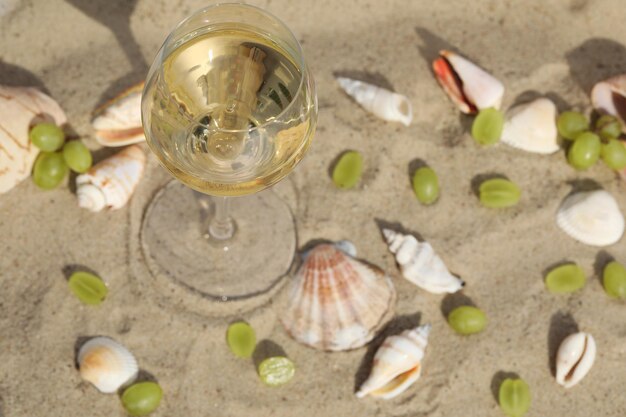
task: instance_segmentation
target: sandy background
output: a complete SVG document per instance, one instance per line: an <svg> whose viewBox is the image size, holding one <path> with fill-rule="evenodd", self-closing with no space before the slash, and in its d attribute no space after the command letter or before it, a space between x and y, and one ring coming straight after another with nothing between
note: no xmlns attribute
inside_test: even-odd
<svg viewBox="0 0 626 417"><path fill-rule="evenodd" d="M626 70L626 14L622 0L435 1L305 1L271 0L254 2L285 20L301 41L317 82L320 107L318 131L308 156L276 190L288 200L297 218L301 245L314 238L353 239L362 257L390 271L399 292L396 321L388 332L427 321L433 325L422 378L402 396L388 402L354 398L355 384L362 380L374 348L330 354L307 349L290 340L278 322L280 298L247 312L248 305L233 306L232 315L207 316L213 310L148 277L137 239L141 216L152 194L170 178L150 155L146 175L129 206L119 211L95 214L79 209L67 186L44 193L27 180L0 199L0 416L124 416L116 396L103 395L81 380L73 365L76 340L89 335L109 335L133 350L143 370L157 378L166 395L155 416L501 416L494 395L505 372L518 373L530 384L534 401L529 416L623 416L626 412L626 306L606 297L595 272L607 253L626 263L626 240L601 251L575 242L557 228L553 215L565 195L594 181L616 196L622 211L626 211L626 185L601 165L579 174L565 164L562 152L548 157L523 153L503 145L481 150L467 134L470 120L459 116L431 76L429 62L440 47L453 46L495 73L507 86L504 107L540 92L554 99L561 110L573 107L588 109L587 91L595 81ZM78 134L90 136L89 114L100 102L141 79L164 37L177 21L207 3L202 1L0 0L0 84L41 86L60 102ZM463 295L486 311L490 321L485 332L466 339L450 331L442 314L464 298L431 295L402 280L380 236L374 218L398 223L421 234L468 283ZM278 344L299 366L293 382L279 389L266 389L259 382L251 361L234 359L223 340L227 324L238 317L253 324L266 349ZM411 98L416 115L410 128L378 122L350 101L333 81L333 73L352 74L389 85ZM555 384L549 361L560 340L577 327L594 334L599 348L595 366L581 384L567 391ZM481 207L472 192L472 180L481 174L505 174L525 190L519 206L495 212ZM110 297L96 309L81 305L68 291L64 272L71 265L84 265L98 272L110 286ZM335 190L326 173L330 161L346 148L362 151L368 169L358 190ZM564 259L578 262L590 276L586 288L570 296L553 296L544 289L543 271ZM440 201L430 209L420 206L410 190L409 167L416 158L426 161L438 172L443 189Z"/></svg>

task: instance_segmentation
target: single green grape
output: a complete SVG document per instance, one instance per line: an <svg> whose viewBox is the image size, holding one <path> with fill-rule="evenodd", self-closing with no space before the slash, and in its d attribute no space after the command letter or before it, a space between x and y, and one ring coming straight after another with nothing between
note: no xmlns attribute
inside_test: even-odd
<svg viewBox="0 0 626 417"><path fill-rule="evenodd" d="M163 393L161 388L156 382L141 382L132 385L125 389L121 397L122 404L127 412L132 416L144 416L155 410L159 405L162 399Z"/></svg>
<svg viewBox="0 0 626 417"><path fill-rule="evenodd" d="M267 386L280 386L290 381L293 377L295 373L295 366L293 362L287 358L278 356L279 357L271 357L264 360L259 364L258 372L261 379Z"/></svg>
<svg viewBox="0 0 626 417"><path fill-rule="evenodd" d="M80 301L89 305L98 305L105 299L108 293L108 289L102 280L98 277L90 273L82 271L74 272L70 277L68 281L69 288Z"/></svg>
<svg viewBox="0 0 626 417"><path fill-rule="evenodd" d="M512 379L508 378L504 380L499 389L499 404L505 414L510 417L522 417L529 410L531 402L530 390L528 384L523 379Z"/></svg>
<svg viewBox="0 0 626 417"><path fill-rule="evenodd" d="M573 140L581 133L589 130L589 123L585 115L578 112L571 111L567 111L560 114L557 119L557 128L560 135L566 139Z"/></svg>
<svg viewBox="0 0 626 417"><path fill-rule="evenodd" d="M435 202L439 196L439 188L438 177L432 168L428 167L422 167L416 171L413 177L413 189L418 200L425 205L429 205Z"/></svg>
<svg viewBox="0 0 626 417"><path fill-rule="evenodd" d="M561 294L573 292L582 288L586 282L586 277L584 272L581 267L575 264L565 264L553 269L546 275L545 282L547 289L551 292L557 294Z"/></svg>
<svg viewBox="0 0 626 417"><path fill-rule="evenodd" d="M602 144L601 155L602 159L607 166L612 169L617 170L622 169L626 167L626 144L617 139L608 139L608 143Z"/></svg>
<svg viewBox="0 0 626 417"><path fill-rule="evenodd" d="M38 187L45 190L49 190L57 187L63 180L67 174L68 168L61 152L47 153L49 152L41 152L38 156L33 168L33 180Z"/></svg>
<svg viewBox="0 0 626 417"><path fill-rule="evenodd" d="M256 336L253 328L248 323L242 322L237 322L229 325L227 332L227 342L230 349L237 357L248 358L252 356L256 346Z"/></svg>
<svg viewBox="0 0 626 417"><path fill-rule="evenodd" d="M485 313L476 307L468 306L461 306L454 309L448 316L448 323L456 332L463 335L467 335L477 333L481 331L485 328L487 320Z"/></svg>
<svg viewBox="0 0 626 417"><path fill-rule="evenodd" d="M354 187L360 180L363 168L363 159L360 153L355 151L348 151L341 156L334 168L332 176L333 181L337 187L346 189Z"/></svg>
<svg viewBox="0 0 626 417"><path fill-rule="evenodd" d="M610 297L617 298L626 299L626 268L621 264L615 261L611 261L605 267L603 273L603 283L605 291Z"/></svg>
<svg viewBox="0 0 626 417"><path fill-rule="evenodd" d="M499 141L504 125L504 117L501 111L494 108L487 108L480 110L472 125L471 132L473 138L482 145L492 145Z"/></svg>
<svg viewBox="0 0 626 417"><path fill-rule="evenodd" d="M64 132L55 123L40 123L34 126L30 131L29 137L32 143L43 152L53 152L61 148L65 140Z"/></svg>
<svg viewBox="0 0 626 417"><path fill-rule="evenodd" d="M622 125L618 118L611 115L602 115L596 122L596 131L601 138L606 140L618 138L621 134L622 130Z"/></svg>
<svg viewBox="0 0 626 417"><path fill-rule="evenodd" d="M508 180L499 178L487 180L480 184L479 189L479 197L480 201L485 207L494 208L504 208L513 206L517 204L521 196L521 190L516 184Z"/></svg>
<svg viewBox="0 0 626 417"><path fill-rule="evenodd" d="M583 170L587 169L596 163L600 157L601 149L601 142L599 137L593 133L589 132L583 132L582 134L578 135L571 146L568 151L568 161L570 165L579 170Z"/></svg>
<svg viewBox="0 0 626 417"><path fill-rule="evenodd" d="M69 168L78 173L85 173L92 165L92 155L88 148L79 140L74 140L66 143L63 147L63 157Z"/></svg>

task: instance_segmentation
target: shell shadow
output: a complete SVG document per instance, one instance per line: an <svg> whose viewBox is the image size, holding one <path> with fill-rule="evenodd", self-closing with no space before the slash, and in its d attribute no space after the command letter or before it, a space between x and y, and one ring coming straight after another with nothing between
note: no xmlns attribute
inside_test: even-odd
<svg viewBox="0 0 626 417"><path fill-rule="evenodd" d="M603 271L606 265L610 262L615 261L615 257L606 251L601 249L596 256L593 267L594 268L594 272L602 288L604 288L603 279Z"/></svg>
<svg viewBox="0 0 626 417"><path fill-rule="evenodd" d="M398 316L391 320L368 345L367 350L360 363L354 378L354 392L357 392L359 388L369 375L371 371L373 359L376 352L387 337L398 334L406 330L419 326L421 319L421 312L414 313L416 314Z"/></svg>
<svg viewBox="0 0 626 417"><path fill-rule="evenodd" d="M471 183L471 189L473 193L476 197L480 197L480 185L485 181L493 179L504 179L508 180L507 176L500 173L490 172L476 175L472 178Z"/></svg>
<svg viewBox="0 0 626 417"><path fill-rule="evenodd" d="M516 379L520 378L518 374L514 372L504 371L498 371L493 376L491 381L490 388L494 399L499 405L499 390L501 385L505 380L510 378L512 379Z"/></svg>
<svg viewBox="0 0 626 417"><path fill-rule="evenodd" d="M579 192L583 192L594 191L604 189L599 183L594 180L590 179L576 179L574 180L567 181L567 184L571 186L572 188L568 196Z"/></svg>
<svg viewBox="0 0 626 417"><path fill-rule="evenodd" d="M570 75L575 82L582 88L585 93L589 93L594 85L598 82L617 74L623 73L626 66L626 47L620 43L610 39L604 38L592 38L583 42L582 44L566 53L565 57L570 68Z"/></svg>
<svg viewBox="0 0 626 417"><path fill-rule="evenodd" d="M547 339L548 345L548 363L552 377L556 375L556 355L561 342L570 334L578 332L579 330L578 326L571 314L560 311L552 315Z"/></svg>
<svg viewBox="0 0 626 417"><path fill-rule="evenodd" d="M418 239L418 241L422 242L425 240L422 235L418 232L414 230L409 229L405 227L399 222L392 222L379 218L375 218L374 220L381 234L382 240L386 243L385 237L382 233L383 229L390 229L403 234L408 234L412 235Z"/></svg>
<svg viewBox="0 0 626 417"><path fill-rule="evenodd" d="M49 95L49 92L41 79L30 71L17 65L11 64L4 61L0 57L0 85L15 87L35 87Z"/></svg>
<svg viewBox="0 0 626 417"><path fill-rule="evenodd" d="M552 270L565 265L572 265L577 263L573 261L568 259L562 259L562 260L552 263L542 270L542 277L544 284L547 276Z"/></svg>
<svg viewBox="0 0 626 417"><path fill-rule="evenodd" d="M422 45L418 46L419 53L429 66L429 69L432 62L439 57L439 51L444 50L458 51L458 48L457 48L444 39L436 35L428 29L417 26L414 30L422 41Z"/></svg>
<svg viewBox="0 0 626 417"><path fill-rule="evenodd" d="M354 80L361 81L374 85L387 89L391 91L395 91L391 83L384 75L379 72L371 72L359 70L341 70L332 72L335 78L340 77L350 78Z"/></svg>
<svg viewBox="0 0 626 417"><path fill-rule="evenodd" d="M542 97L547 98L553 102L556 105L558 113L559 112L570 110L573 106L562 97L562 96L555 92L551 91L544 93L542 93L536 90L526 90L515 97L515 98L511 107L514 107L519 105L528 103Z"/></svg>
<svg viewBox="0 0 626 417"><path fill-rule="evenodd" d="M69 279L73 273L77 272L82 271L90 273L99 277L99 274L92 269L84 265L80 264L70 264L66 265L62 268L62 272L66 280L70 280Z"/></svg>
<svg viewBox="0 0 626 417"><path fill-rule="evenodd" d="M257 370L261 362L267 358L279 356L288 357L285 351L281 346L270 340L264 339L259 342L256 346L252 356L252 361L254 365Z"/></svg>
<svg viewBox="0 0 626 417"><path fill-rule="evenodd" d="M477 307L473 300L464 294L460 291L444 296L441 302L440 306L440 310L443 317L447 322L448 315L455 309L462 306L468 306Z"/></svg>

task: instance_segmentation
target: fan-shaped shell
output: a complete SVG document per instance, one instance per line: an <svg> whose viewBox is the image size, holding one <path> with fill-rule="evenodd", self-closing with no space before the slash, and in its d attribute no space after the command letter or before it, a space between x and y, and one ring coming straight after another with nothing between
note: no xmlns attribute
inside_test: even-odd
<svg viewBox="0 0 626 417"><path fill-rule="evenodd" d="M342 250L331 244L319 244L309 252L293 279L287 308L281 318L282 323L289 334L300 343L322 350L340 351L361 347L371 340L393 315L396 293L391 281L384 272L350 256Z"/></svg>
<svg viewBox="0 0 626 417"><path fill-rule="evenodd" d="M550 154L559 150L557 126L556 125L557 109L554 103L546 98L539 98L531 102L514 107L510 112L508 119L505 123L501 137L501 141L511 146L525 151L543 154Z"/></svg>
<svg viewBox="0 0 626 417"><path fill-rule="evenodd" d="M145 139L141 116L141 104L142 90L144 85L143 82L128 89L98 109L92 122L92 125L95 130L96 140L104 146L113 147L124 146L144 141Z"/></svg>
<svg viewBox="0 0 626 417"><path fill-rule="evenodd" d="M132 382L136 377L138 373L138 365L133 355L123 346L112 339L105 337L95 337L86 342L79 350L77 360L81 377L85 380L91 383L100 391L104 393L113 393L123 386Z"/></svg>
<svg viewBox="0 0 626 417"><path fill-rule="evenodd" d="M588 192L581 192L570 195L563 202L557 213L556 219L557 225L571 237L585 244L593 246L605 246L613 244L619 241L623 235L625 226L624 219L616 201L611 194L604 190L597 190Z"/></svg>
<svg viewBox="0 0 626 417"><path fill-rule="evenodd" d="M620 119L622 125L622 129L626 134L626 74L621 74L595 84L591 92L591 100L594 108L603 113L613 115Z"/></svg>
<svg viewBox="0 0 626 417"><path fill-rule="evenodd" d="M571 335L564 339L557 352L556 365L556 382L568 389L581 381L591 368L595 360L596 352L596 346L595 341L591 334L583 332L579 332Z"/></svg>

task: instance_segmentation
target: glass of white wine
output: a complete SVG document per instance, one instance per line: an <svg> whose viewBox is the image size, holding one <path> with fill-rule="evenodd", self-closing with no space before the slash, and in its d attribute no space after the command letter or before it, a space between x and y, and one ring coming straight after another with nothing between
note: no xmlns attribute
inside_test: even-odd
<svg viewBox="0 0 626 417"><path fill-rule="evenodd" d="M313 80L307 68L300 45L289 29L277 18L259 8L242 4L218 4L200 10L178 24L165 41L149 71L142 99L142 118L147 142L164 167L176 178L157 193L145 213L141 233L142 248L151 273L165 276L201 296L221 300L246 298L267 292L289 271L296 249L296 232L293 216L287 204L268 188L286 176L303 157L313 136L317 118L317 102Z"/></svg>

